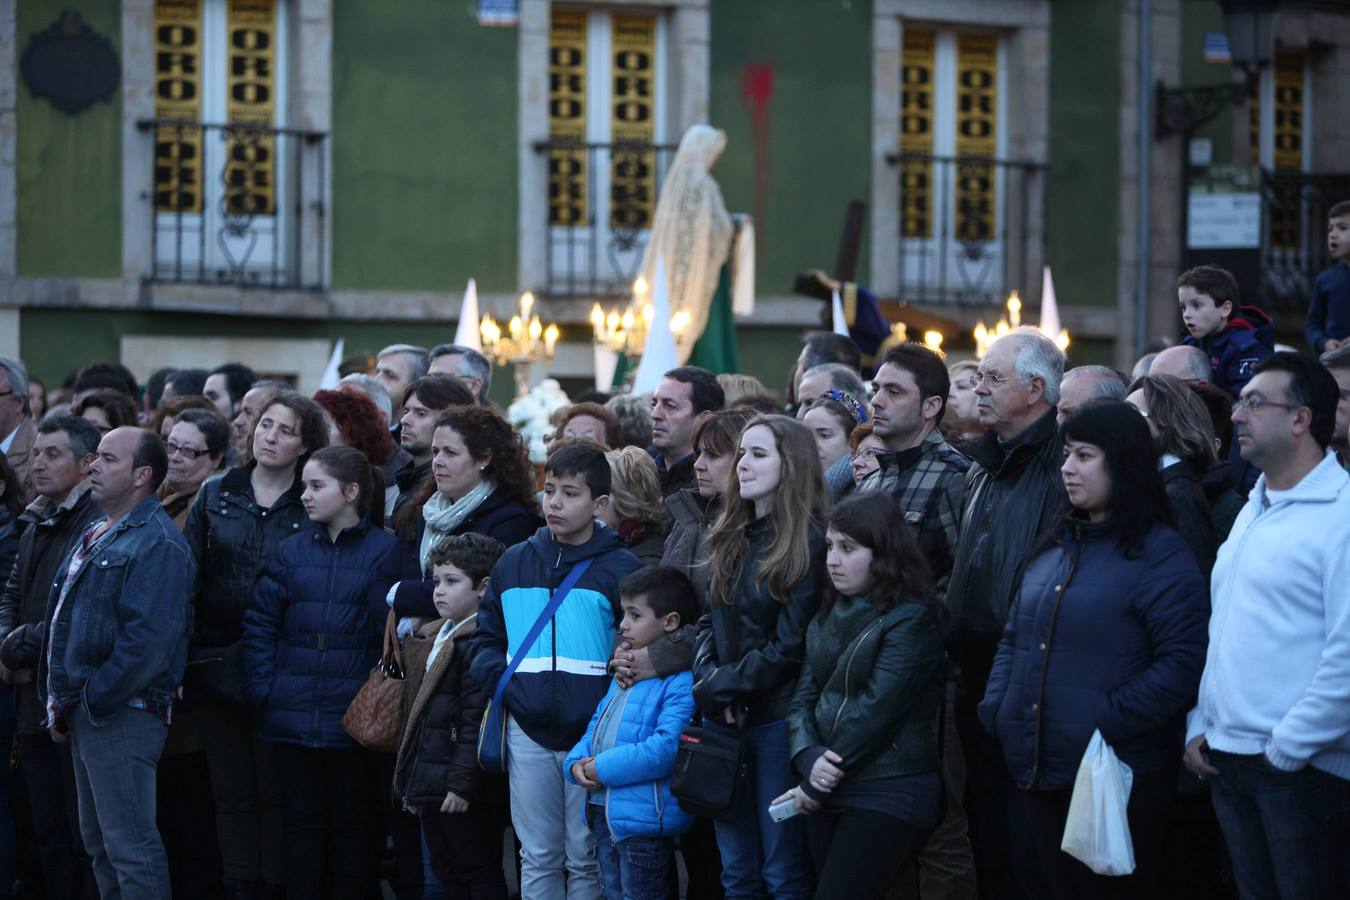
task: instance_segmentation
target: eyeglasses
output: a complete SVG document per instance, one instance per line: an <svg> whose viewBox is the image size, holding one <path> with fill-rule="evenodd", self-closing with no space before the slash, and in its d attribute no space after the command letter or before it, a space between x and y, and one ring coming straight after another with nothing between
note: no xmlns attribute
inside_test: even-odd
<svg viewBox="0 0 1350 900"><path fill-rule="evenodd" d="M181 455L190 460L195 460L209 453L208 449L198 449L185 446L172 442L166 442L165 447L168 456Z"/></svg>
<svg viewBox="0 0 1350 900"><path fill-rule="evenodd" d="M1248 397L1240 398L1233 405L1234 412L1244 409L1254 414L1265 407L1273 407L1289 410L1300 409L1300 405L1289 404L1266 400L1258 395L1253 395Z"/></svg>
<svg viewBox="0 0 1350 900"><path fill-rule="evenodd" d="M982 381L987 384L992 388L997 388L1002 384L1010 380L1010 376L1002 376L978 371L970 377L967 383L970 389L976 389Z"/></svg>
<svg viewBox="0 0 1350 900"><path fill-rule="evenodd" d="M879 448L873 447L869 447L858 450L854 456L854 460L861 460L874 459L876 456L886 451Z"/></svg>

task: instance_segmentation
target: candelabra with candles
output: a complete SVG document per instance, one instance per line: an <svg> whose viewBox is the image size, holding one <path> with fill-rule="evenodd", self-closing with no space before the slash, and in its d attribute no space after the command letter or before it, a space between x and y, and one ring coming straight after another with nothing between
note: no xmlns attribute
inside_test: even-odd
<svg viewBox="0 0 1350 900"><path fill-rule="evenodd" d="M648 287L643 277L639 276L634 283L632 297L627 307L621 312L615 308L606 313L599 303L594 304L590 316L595 343L615 353L623 353L632 363L636 363L643 354L654 318L654 308L648 295ZM688 327L690 319L688 312L680 311L670 317L670 330L678 339ZM636 370L635 365L630 368L630 373Z"/></svg>
<svg viewBox="0 0 1350 900"><path fill-rule="evenodd" d="M998 320L992 329L987 327L983 321L977 322L973 332L976 343L976 358L983 358L995 341L1020 327L1022 303L1018 292L1013 290L1006 301L1007 316ZM1068 330L1061 329L1057 335L1045 333L1038 325L1037 327L1045 336L1051 339L1061 351L1065 351L1071 342Z"/></svg>
<svg viewBox="0 0 1350 900"><path fill-rule="evenodd" d="M516 386L516 396L521 397L528 393L530 368L534 363L553 358L560 331L556 324L544 325L538 316L533 314L534 296L529 290L521 295L518 314L510 319L505 333L490 315L483 315L480 325L482 352L497 365L512 365Z"/></svg>

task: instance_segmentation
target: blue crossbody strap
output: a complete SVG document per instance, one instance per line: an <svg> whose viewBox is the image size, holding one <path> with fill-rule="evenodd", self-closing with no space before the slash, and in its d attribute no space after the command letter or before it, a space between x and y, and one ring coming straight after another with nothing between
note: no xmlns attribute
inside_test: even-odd
<svg viewBox="0 0 1350 900"><path fill-rule="evenodd" d="M545 625L555 614L566 597L589 568L594 560L593 556L574 564L532 626L514 657L507 666L496 686L492 702L494 708L501 709L504 692L508 683L541 633Z"/></svg>

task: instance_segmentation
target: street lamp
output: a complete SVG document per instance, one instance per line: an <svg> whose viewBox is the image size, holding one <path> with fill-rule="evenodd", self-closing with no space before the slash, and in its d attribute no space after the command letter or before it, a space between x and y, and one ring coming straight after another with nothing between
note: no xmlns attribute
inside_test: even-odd
<svg viewBox="0 0 1350 900"><path fill-rule="evenodd" d="M1222 0L1232 66L1244 75L1243 81L1195 87L1167 88L1160 79L1156 84L1155 121L1155 137L1160 140L1173 134L1188 134L1213 118L1230 105L1237 105L1257 95L1261 69L1271 64L1274 57L1277 0Z"/></svg>

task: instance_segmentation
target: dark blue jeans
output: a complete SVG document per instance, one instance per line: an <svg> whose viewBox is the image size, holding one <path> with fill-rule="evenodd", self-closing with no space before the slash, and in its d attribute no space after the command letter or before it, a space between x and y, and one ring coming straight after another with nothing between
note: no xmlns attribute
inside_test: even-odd
<svg viewBox="0 0 1350 900"><path fill-rule="evenodd" d="M1219 772L1212 782L1212 801L1231 857L1235 880L1242 900L1320 900L1340 895L1333 894L1335 855L1345 852L1343 836L1350 824L1340 820L1332 801L1337 795L1336 778L1310 766L1294 773L1274 769L1262 755L1238 755L1211 750L1211 762Z"/></svg>
<svg viewBox="0 0 1350 900"><path fill-rule="evenodd" d="M799 781L791 771L786 723L780 721L748 729L747 736L750 767L750 784L735 820L730 823L716 822L717 840L723 863L723 883L728 900L746 897L803 900L813 894L814 880L804 824L800 815L777 823L768 815L768 808L775 799Z"/></svg>
<svg viewBox="0 0 1350 900"><path fill-rule="evenodd" d="M668 895L668 873L673 857L674 839L665 837L630 837L618 842L613 841L603 806L587 803L586 808L587 821L594 840L598 871L605 900L664 900Z"/></svg>
<svg viewBox="0 0 1350 900"><path fill-rule="evenodd" d="M102 897L117 900L161 900L172 895L166 854L156 823L156 770L168 728L156 714L128 707L118 710L95 726L80 705L72 709L67 720L72 745L81 832Z"/></svg>

